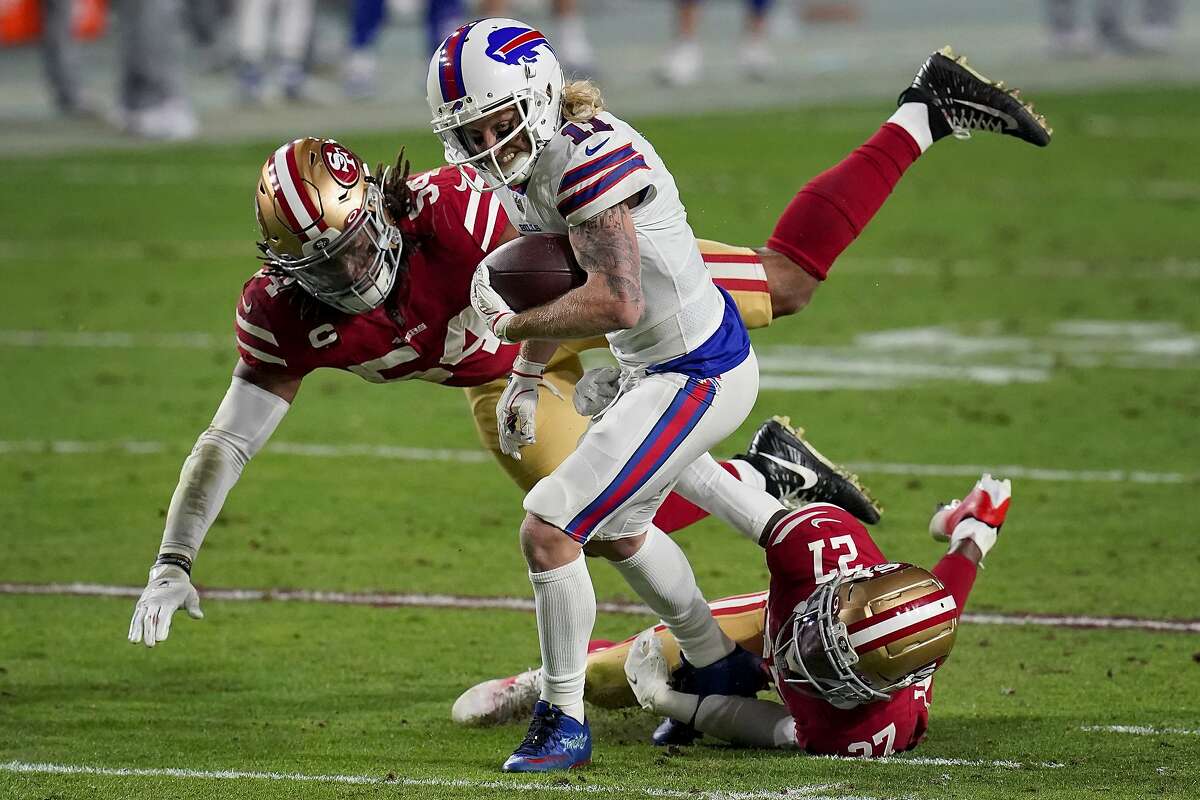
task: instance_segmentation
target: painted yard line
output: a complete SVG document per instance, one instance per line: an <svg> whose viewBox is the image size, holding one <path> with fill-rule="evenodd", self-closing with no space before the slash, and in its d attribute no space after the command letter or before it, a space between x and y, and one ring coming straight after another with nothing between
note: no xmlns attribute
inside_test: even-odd
<svg viewBox="0 0 1200 800"><path fill-rule="evenodd" d="M876 758L867 758L840 756L808 756L808 758L845 762L866 763L888 765L939 766L991 767L1015 770L1037 768L1054 769L1063 768L1064 764L1054 761L1025 763L1007 760L977 760L939 757L901 756L888 756Z"/></svg>
<svg viewBox="0 0 1200 800"><path fill-rule="evenodd" d="M524 792L560 792L565 794L640 796L709 800L764 800L781 797L801 800L852 800L853 796L830 796L822 792L839 788L838 784L804 786L774 791L749 791L723 790L689 791L660 788L640 788L586 784L514 782L499 780L486 780L419 778L389 775L383 777L367 775L286 773L233 770L196 770L184 768L145 768L107 767L11 761L0 764L0 772L51 775L79 775L121 777L159 777L218 780L257 780L285 782L451 788L474 790L487 789Z"/></svg>
<svg viewBox="0 0 1200 800"><path fill-rule="evenodd" d="M961 465L872 462L850 462L845 465L856 472L911 476L946 477L975 477L986 471L1009 478L1054 482L1078 482L1172 484L1200 482L1200 474L1115 470L1072 470L1006 465ZM482 450L450 448L424 448L384 445L271 442L264 448L272 453L320 458L369 457L393 460L469 463L492 462L492 457ZM115 452L136 455L156 454L173 451L183 454L189 447L154 441L0 440L0 454L40 454L69 455L111 453Z"/></svg>
<svg viewBox="0 0 1200 800"><path fill-rule="evenodd" d="M1200 729L1194 729L1129 725L1088 725L1079 727L1081 731L1090 732L1115 733L1150 736L1151 735L1177 735L1200 736Z"/></svg>
<svg viewBox="0 0 1200 800"><path fill-rule="evenodd" d="M877 473L910 476L959 476L974 477L986 472L1012 479L1020 479L1055 482L1146 483L1183 483L1200 481L1200 475L1191 475L1175 472L1161 472L1114 470L1072 470L1030 467L1015 465L959 465L871 462L853 462L846 465L851 470L864 473Z"/></svg>
<svg viewBox="0 0 1200 800"><path fill-rule="evenodd" d="M533 612L534 606L532 599L509 597L481 597L410 593L405 594L344 592L315 590L212 588L200 586L204 599L246 602L260 601L313 603L384 607L450 608L476 610L505 610ZM1200 633L1200 620L1171 620L1140 618L1030 614L996 614L967 612L961 617L965 623L979 624L1097 629L1140 630L1169 633ZM29 584L0 582L0 595L27 595L139 597L143 587L80 583ZM596 609L605 613L654 616L649 608L638 603L599 602Z"/></svg>

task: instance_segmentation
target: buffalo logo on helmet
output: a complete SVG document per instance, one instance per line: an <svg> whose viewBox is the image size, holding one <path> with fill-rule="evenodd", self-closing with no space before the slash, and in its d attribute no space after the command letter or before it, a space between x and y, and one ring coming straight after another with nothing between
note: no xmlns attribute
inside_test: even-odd
<svg viewBox="0 0 1200 800"><path fill-rule="evenodd" d="M327 142L322 145L321 152L325 165L335 180L344 187L352 187L358 183L360 176L360 169L357 159L339 144L332 142Z"/></svg>
<svg viewBox="0 0 1200 800"><path fill-rule="evenodd" d="M496 61L513 66L523 63L536 63L539 56L538 48L544 46L553 53L553 49L543 34L534 29L522 27L504 27L489 34L486 55Z"/></svg>

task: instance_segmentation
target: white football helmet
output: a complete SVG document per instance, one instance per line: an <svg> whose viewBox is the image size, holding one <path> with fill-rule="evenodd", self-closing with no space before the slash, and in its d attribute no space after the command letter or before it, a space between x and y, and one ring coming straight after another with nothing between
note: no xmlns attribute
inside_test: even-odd
<svg viewBox="0 0 1200 800"><path fill-rule="evenodd" d="M482 191L497 187L484 185L466 166L485 172L494 184L509 186L523 183L532 171L539 153L561 127L560 105L564 79L560 63L545 36L524 23L509 18L486 18L460 27L443 42L431 59L427 82L427 96L433 116L431 125L444 144L447 163L457 166L472 186ZM489 149L475 148L461 130L462 126L509 107L516 107L520 121L509 134ZM530 154L502 167L497 157L501 149L520 134L529 138Z"/></svg>

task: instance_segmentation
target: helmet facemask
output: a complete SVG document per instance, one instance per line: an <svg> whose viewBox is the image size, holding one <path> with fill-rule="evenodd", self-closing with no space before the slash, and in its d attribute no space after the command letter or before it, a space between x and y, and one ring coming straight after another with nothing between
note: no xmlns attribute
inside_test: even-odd
<svg viewBox="0 0 1200 800"><path fill-rule="evenodd" d="M298 258L272 251L265 242L261 244L270 264L296 280L303 289L319 301L348 314L361 314L381 306L390 293L402 265L403 243L399 229L390 222L383 209L383 198L378 186L372 182L367 185L365 201L359 213L348 218L350 223L342 232L331 227L305 246L305 256Z"/></svg>
<svg viewBox="0 0 1200 800"><path fill-rule="evenodd" d="M433 121L434 130L444 143L447 163L458 167L472 187L478 191L487 191L504 186L520 185L528 179L537 159L549 138L545 133L547 126L544 118L549 114L550 96L545 92L523 88L502 101L476 113L461 112L445 117L440 116ZM516 111L513 128L490 148L482 149L474 144L464 127L469 124L512 108ZM516 154L511 164L501 165L501 152L520 136L526 136L529 152ZM466 171L466 166L491 176L496 185L489 185Z"/></svg>
<svg viewBox="0 0 1200 800"><path fill-rule="evenodd" d="M773 650L773 660L782 681L817 694L838 708L847 708L889 698L889 694L875 689L860 677L853 668L860 659L851 644L846 625L837 618L838 588L855 575L839 575L815 591L804 604L798 605L780 629Z"/></svg>

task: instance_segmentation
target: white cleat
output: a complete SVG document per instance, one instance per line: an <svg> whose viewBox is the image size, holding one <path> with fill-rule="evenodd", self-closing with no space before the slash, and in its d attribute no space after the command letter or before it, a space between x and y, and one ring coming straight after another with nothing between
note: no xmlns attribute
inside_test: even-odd
<svg viewBox="0 0 1200 800"><path fill-rule="evenodd" d="M451 715L455 723L468 726L487 726L503 724L528 718L541 692L541 669L532 669L511 677L488 680L472 687L459 696L453 705Z"/></svg>

